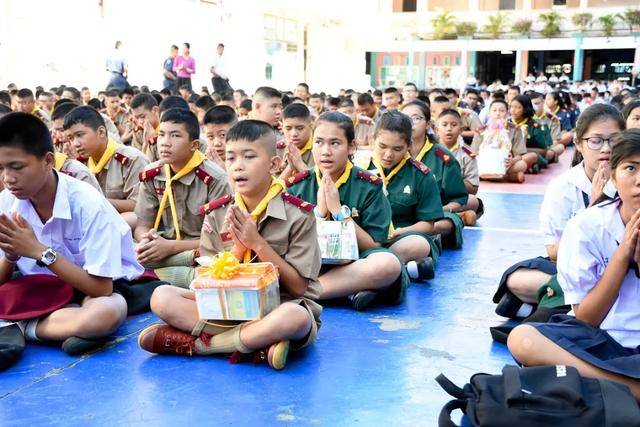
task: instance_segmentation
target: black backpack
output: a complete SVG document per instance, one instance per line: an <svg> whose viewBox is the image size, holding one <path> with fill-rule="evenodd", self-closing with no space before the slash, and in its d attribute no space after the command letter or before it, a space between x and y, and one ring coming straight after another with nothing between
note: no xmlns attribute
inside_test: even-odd
<svg viewBox="0 0 640 427"><path fill-rule="evenodd" d="M581 377L575 368L566 366L550 366L521 368L507 365L502 369L502 375L476 374L471 377L470 382L461 389L442 374L435 379L443 389L456 398L447 403L443 408L438 419L439 427L456 427L451 418L451 412L456 409L460 409L466 414L472 426L493 427L528 427L551 426L574 427L640 427L640 410L636 401L626 386L611 381Z"/></svg>

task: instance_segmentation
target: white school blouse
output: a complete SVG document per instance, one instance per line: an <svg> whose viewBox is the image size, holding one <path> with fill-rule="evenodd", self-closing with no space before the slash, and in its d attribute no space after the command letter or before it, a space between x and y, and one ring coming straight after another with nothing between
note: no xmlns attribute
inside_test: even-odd
<svg viewBox="0 0 640 427"><path fill-rule="evenodd" d="M15 211L23 216L32 227L37 238L43 245L51 247L61 256L92 275L111 278L115 280L123 278L133 280L142 274L145 269L136 261L130 228L116 210L96 189L85 183L61 173L54 172L58 179L52 217L43 224L30 201L18 199L5 189L0 195L0 212L9 215ZM53 275L48 268L38 267L34 259L23 257L16 263L21 275L44 274Z"/></svg>
<svg viewBox="0 0 640 427"><path fill-rule="evenodd" d="M585 172L583 161L551 181L546 190L539 214L540 229L544 237L544 245L554 245L558 243L568 220L587 207L590 203L592 184ZM605 193L612 197L616 194L616 190L609 181L605 188Z"/></svg>
<svg viewBox="0 0 640 427"><path fill-rule="evenodd" d="M617 249L624 236L625 227L618 211L619 202L605 202L580 212L568 222L560 242L558 253L558 281L564 292L564 296L566 304L579 304L601 278L611 258ZM625 347L634 348L640 345L640 281L634 269L629 269L621 286L618 298L602 322L600 328L606 331L618 342Z"/></svg>

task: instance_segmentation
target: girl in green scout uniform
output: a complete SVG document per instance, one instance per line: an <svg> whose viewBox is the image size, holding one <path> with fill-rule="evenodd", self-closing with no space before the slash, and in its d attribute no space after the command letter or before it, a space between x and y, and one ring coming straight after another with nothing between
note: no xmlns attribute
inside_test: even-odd
<svg viewBox="0 0 640 427"><path fill-rule="evenodd" d="M518 95L511 101L510 108L511 120L522 132L525 139L528 152L533 152L538 154L538 163L530 168L530 173L537 173L542 167L546 167L550 161L556 157L556 153L551 149L552 145L552 140L550 130L547 126L542 126L540 122L534 118L535 111L529 97L525 95Z"/></svg>
<svg viewBox="0 0 640 427"><path fill-rule="evenodd" d="M434 263L441 251L430 235L434 232L435 222L443 217L443 212L438 185L433 175L425 165L411 157L409 153L412 124L410 119L404 114L394 110L384 113L375 128L373 158L366 167L376 172L383 181L384 189L392 209L393 229L389 241L385 246L397 253L406 264L409 275L412 279L426 280L434 278Z"/></svg>
<svg viewBox="0 0 640 427"><path fill-rule="evenodd" d="M412 157L426 165L434 175L439 187L441 200L444 212L444 218L435 222L434 233L442 235L443 246L451 248L460 249L463 243L462 232L464 225L462 219L455 213L468 202L468 193L465 187L460 166L452 153L445 147L435 142L435 138L427 133L428 124L431 119L430 110L427 104L417 99L406 104L402 108L402 112L409 116L413 124L410 151Z"/></svg>
<svg viewBox="0 0 640 427"><path fill-rule="evenodd" d="M322 286L321 300L348 297L356 310L363 310L378 296L385 301L397 304L403 301L409 281L408 276L399 257L383 246L387 241L392 216L390 204L385 195L381 179L352 164L350 158L356 150L353 121L347 116L338 112L328 112L322 114L317 120L313 138L313 155L316 167L287 179L288 192L309 202L317 205L314 211L319 220L327 219L353 221L355 226L360 259L346 265L324 268L319 280Z"/></svg>

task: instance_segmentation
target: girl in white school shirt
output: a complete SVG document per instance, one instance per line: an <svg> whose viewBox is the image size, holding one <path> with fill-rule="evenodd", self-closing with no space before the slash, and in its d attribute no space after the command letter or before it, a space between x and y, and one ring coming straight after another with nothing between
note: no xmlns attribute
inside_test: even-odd
<svg viewBox="0 0 640 427"><path fill-rule="evenodd" d="M640 399L640 277L638 266L640 259L640 130L635 129L625 131L614 137L611 159L611 179L619 195L614 199L603 196L604 201L581 212L568 222L558 248L558 280L564 291L566 303L572 305L575 317L555 314L547 324L533 323L516 327L508 337L508 347L515 359L526 366L552 365L567 365L575 367L583 376L608 379L627 385L636 398Z"/></svg>
<svg viewBox="0 0 640 427"><path fill-rule="evenodd" d="M556 264L558 245L568 220L589 206L604 193L610 196L615 195L615 190L609 180L610 171L609 162L611 151L611 137L625 129L625 123L620 113L615 107L605 104L597 104L588 108L580 115L576 128L576 156L573 167L553 180L546 190L539 216L540 224L547 256L522 261L507 269L501 279L498 290L494 296L494 302L499 304L496 310L497 314L507 317L526 317L531 313L532 305L538 304L539 288L546 284L556 273ZM524 302L527 306L520 308Z"/></svg>

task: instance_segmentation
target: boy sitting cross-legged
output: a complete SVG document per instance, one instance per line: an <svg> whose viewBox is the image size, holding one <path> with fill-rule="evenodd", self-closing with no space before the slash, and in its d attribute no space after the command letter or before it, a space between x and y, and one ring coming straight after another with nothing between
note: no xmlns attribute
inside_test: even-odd
<svg viewBox="0 0 640 427"><path fill-rule="evenodd" d="M164 354L248 354L264 348L262 355L274 369L284 368L289 348L298 349L314 342L320 323L321 306L314 302L320 292L318 279L321 257L317 241L316 221L312 213L313 206L284 192L282 183L272 177L280 166L280 159L276 154L276 137L269 124L254 119L240 122L229 131L226 140L226 168L235 191L204 206L203 211L207 214L201 236L201 251L203 255L214 255L228 248L241 261L254 258L259 262L272 262L278 269L282 304L262 319L239 324L225 330L218 323L212 324L199 318L193 291L166 286L156 289L152 298L152 310L169 325L154 325L144 330L139 337L139 346L150 352Z"/></svg>

